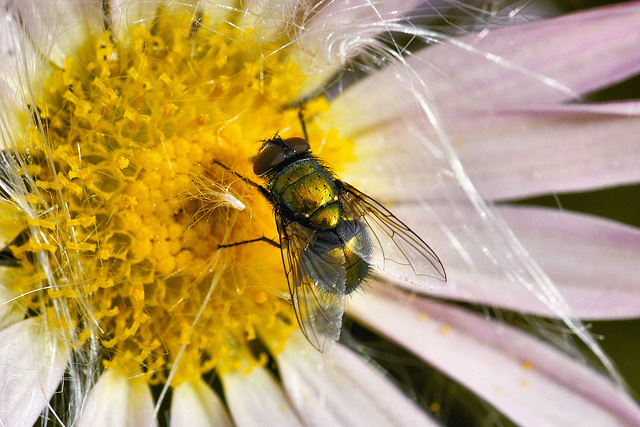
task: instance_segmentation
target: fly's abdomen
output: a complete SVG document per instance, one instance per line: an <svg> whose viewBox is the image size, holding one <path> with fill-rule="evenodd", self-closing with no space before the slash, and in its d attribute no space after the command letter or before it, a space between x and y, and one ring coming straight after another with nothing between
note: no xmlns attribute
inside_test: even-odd
<svg viewBox="0 0 640 427"><path fill-rule="evenodd" d="M346 275L345 292L348 294L357 288L362 282L369 272L369 266L367 262L354 252L347 246L344 251Z"/></svg>
<svg viewBox="0 0 640 427"><path fill-rule="evenodd" d="M270 191L276 198L276 202L283 204L293 215L295 219L303 223L308 223L311 228L322 230L332 229L338 224L342 212L338 199L338 193L331 175L319 164L313 159L305 159L294 163L283 169L272 181L270 185Z"/></svg>
<svg viewBox="0 0 640 427"><path fill-rule="evenodd" d="M342 242L342 247L346 277L345 293L350 293L358 287L370 272L370 266L366 259L370 256L371 248L369 237L364 226L357 220L345 220L340 223L336 229Z"/></svg>
<svg viewBox="0 0 640 427"><path fill-rule="evenodd" d="M362 225L356 221L343 221L333 230L321 231L317 232L315 238L305 250L308 258L316 260L314 264L315 268L308 269L312 280L329 293L338 294L349 294L359 287L370 272L370 267L366 259L370 251L370 241Z"/></svg>
<svg viewBox="0 0 640 427"><path fill-rule="evenodd" d="M344 279L339 284L326 279L327 273L323 276L319 275L313 275L312 277L316 282L320 286L327 292L337 294L348 294L358 288L369 272L369 265L358 254L354 252L347 246L337 243L329 248L327 240L312 248L315 254L321 257L324 263L328 265L340 265L344 270L344 276L340 277ZM321 249L326 249L322 253Z"/></svg>

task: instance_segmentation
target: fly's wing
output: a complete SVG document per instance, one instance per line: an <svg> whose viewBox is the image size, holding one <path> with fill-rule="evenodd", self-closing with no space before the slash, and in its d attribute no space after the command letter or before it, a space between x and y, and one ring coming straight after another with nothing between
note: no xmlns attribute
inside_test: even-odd
<svg viewBox="0 0 640 427"><path fill-rule="evenodd" d="M313 346L322 352L327 344L339 339L344 310L345 288L346 281L344 263L344 258L340 251L326 251L322 245L315 244L317 237L313 231L277 216L277 224L280 235L282 258L294 309L302 332Z"/></svg>
<svg viewBox="0 0 640 427"><path fill-rule="evenodd" d="M346 216L345 226L339 229L342 237L346 241L361 242L349 247L369 264L379 276L406 281L431 288L443 287L446 281L446 272L440 260L434 251L415 233L378 202L346 183L336 180L337 186L342 187L341 196L341 203ZM367 235L366 239L350 239L350 236Z"/></svg>

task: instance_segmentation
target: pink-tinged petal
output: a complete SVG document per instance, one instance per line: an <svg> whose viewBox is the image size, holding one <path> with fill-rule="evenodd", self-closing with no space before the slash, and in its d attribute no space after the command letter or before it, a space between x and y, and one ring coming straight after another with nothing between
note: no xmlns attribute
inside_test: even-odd
<svg viewBox="0 0 640 427"><path fill-rule="evenodd" d="M610 319L640 316L640 272L638 268L638 255L640 251L640 229L587 215L553 209L518 207L499 207L498 211L530 254L554 281L576 315L581 318L594 319Z"/></svg>
<svg viewBox="0 0 640 427"><path fill-rule="evenodd" d="M575 316L586 319L612 319L636 317L640 315L640 274L635 266L640 248L640 231L636 228L586 215L541 208L513 207L495 207L534 261L548 274ZM402 284L405 288L443 298L489 305L544 316L556 316L549 303L543 303L527 288L507 275L477 241L489 241L491 230L482 236L480 229L465 223L464 219L477 215L471 207L460 204L454 208L438 206L432 208L438 214L430 216L419 206L397 206L394 211L405 223L426 240L442 260L448 275L448 285L442 289L422 289L410 284ZM453 241L447 229L456 229L455 225L449 222L443 230L442 221L459 217L460 225Z"/></svg>
<svg viewBox="0 0 640 427"><path fill-rule="evenodd" d="M422 50L407 59L409 72L399 65L375 74L351 87L334 101L334 117L355 133L387 121L396 120L420 108L415 93L419 93L434 103L439 113L450 123L467 110L491 109L528 105L550 104L565 101L590 91L604 87L640 72L640 31L640 2L604 8L526 24L483 31L479 34L441 43ZM408 80L412 73L416 74L426 89L422 89L416 79Z"/></svg>
<svg viewBox="0 0 640 427"><path fill-rule="evenodd" d="M455 121L445 124L464 169L485 199L500 200L553 192L583 191L590 189L631 183L640 181L640 146L637 142L637 136L640 131L640 102L618 102L602 104L574 104L507 109L458 115ZM362 190L377 198L388 201L407 201L422 198L430 201L463 198L467 198L447 176L453 174L442 146L432 142L438 139L429 126L420 121L419 114L415 113L392 122L388 122L355 137L354 153L358 161L347 165L341 176L346 181L358 184Z"/></svg>
<svg viewBox="0 0 640 427"><path fill-rule="evenodd" d="M303 425L280 387L270 373L261 367L254 367L249 373L233 371L222 375L222 380L227 404L234 422L238 427L251 426L261 426L267 424L277 426L298 426Z"/></svg>
<svg viewBox="0 0 640 427"><path fill-rule="evenodd" d="M504 324L460 309L423 299L406 297L398 292L381 294L372 290L351 300L348 308L350 313L361 321L417 355L430 364L461 383L482 397L518 424L527 425L583 425L604 426L625 424L640 425L640 407L621 389L591 368L570 358L563 353L526 334Z"/></svg>
<svg viewBox="0 0 640 427"><path fill-rule="evenodd" d="M387 425L424 426L437 425L415 403L410 400L377 370L349 350L338 344L330 354L318 353L298 332L287 343L284 351L276 355L283 384L289 397L307 424L311 426L356 426Z"/></svg>
<svg viewBox="0 0 640 427"><path fill-rule="evenodd" d="M154 411L154 403L148 383L144 379L129 377L111 370L103 373L89 394L87 401L83 404L83 410L78 425L82 427L95 427L128 426L132 427L143 426L158 426Z"/></svg>
<svg viewBox="0 0 640 427"><path fill-rule="evenodd" d="M425 70L431 68L426 61L430 61L453 82L460 83L457 88L450 85L446 92L436 96L452 100L451 109L465 106L490 105L509 106L537 103L557 103L573 98L571 93L584 94L628 78L640 72L640 53L636 48L640 41L640 3L632 2L627 4L592 10L517 26L498 28L476 36L461 39L477 50L501 58L499 67L481 71L477 69L477 55L453 55L443 46L437 46L435 53L426 51L422 63ZM518 67L536 75L519 72Z"/></svg>
<svg viewBox="0 0 640 427"><path fill-rule="evenodd" d="M196 382L185 382L174 389L171 404L171 420L170 425L176 427L182 426L187 427L227 426L231 427L233 425L218 395L201 379Z"/></svg>
<svg viewBox="0 0 640 427"><path fill-rule="evenodd" d="M54 335L37 323L38 319L34 318L14 324L0 331L0 390L0 425L7 426L24 426L29 427L34 425L56 390L61 380L69 360L69 352L56 343Z"/></svg>
<svg viewBox="0 0 640 427"><path fill-rule="evenodd" d="M435 136L430 134L430 127L412 118L405 117L393 122L383 123L367 132L355 135L353 153L357 161L343 165L344 169L339 171L341 179L355 186L360 190L382 202L406 202L424 199L433 202L440 200L459 199L466 200L468 196L461 191L459 184L450 168L447 157L441 148L431 142Z"/></svg>
<svg viewBox="0 0 640 427"><path fill-rule="evenodd" d="M614 103L585 105L575 104L539 108L504 110L458 117L457 125L451 122L450 127L455 140L459 145L457 150L463 165L483 196L493 200L524 197L543 193L579 191L631 183L640 181L640 147L637 136L640 132L640 102L620 102Z"/></svg>

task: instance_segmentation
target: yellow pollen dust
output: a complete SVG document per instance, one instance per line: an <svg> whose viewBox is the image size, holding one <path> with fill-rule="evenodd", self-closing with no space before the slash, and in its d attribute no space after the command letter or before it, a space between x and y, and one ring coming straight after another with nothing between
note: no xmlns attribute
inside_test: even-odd
<svg viewBox="0 0 640 427"><path fill-rule="evenodd" d="M532 370L533 368L533 363L529 361L523 361L521 364L522 368L526 370Z"/></svg>
<svg viewBox="0 0 640 427"><path fill-rule="evenodd" d="M108 32L87 39L61 68L51 68L40 97L24 118L26 137L15 153L25 161L19 180L29 189L19 204L31 203L36 213L25 220L30 237L11 248L21 262L22 276L17 285L24 304L51 327L67 331L75 349L80 349L94 336L99 340L104 367L123 367L153 383L163 382L184 345L174 385L211 370L246 369L246 363L264 363L264 356L251 356L252 340L265 333L282 343L297 326L291 305L282 297L289 293L279 250L263 242L218 249L219 244L239 242L262 236L278 240L272 208L259 192L213 162L217 160L256 182L251 161L263 141L278 132L285 137L303 135L295 104L304 78L280 42L267 43L233 21L217 24L204 15L195 27L191 15L161 11L148 27L132 26L122 38ZM310 120L306 121L312 149L322 144L348 148L349 142L338 142L335 130L321 130ZM329 108L324 98L305 103L303 112L308 119Z"/></svg>

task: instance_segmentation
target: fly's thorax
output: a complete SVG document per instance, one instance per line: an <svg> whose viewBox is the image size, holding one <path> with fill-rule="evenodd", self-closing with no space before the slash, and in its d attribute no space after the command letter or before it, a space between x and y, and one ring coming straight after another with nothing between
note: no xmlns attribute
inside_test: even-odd
<svg viewBox="0 0 640 427"><path fill-rule="evenodd" d="M297 160L286 166L269 180L268 190L274 204L281 208L282 212L290 213L292 219L313 229L326 230L335 228L338 224L342 215L342 209L338 199L338 190L331 174L319 163L312 157Z"/></svg>

